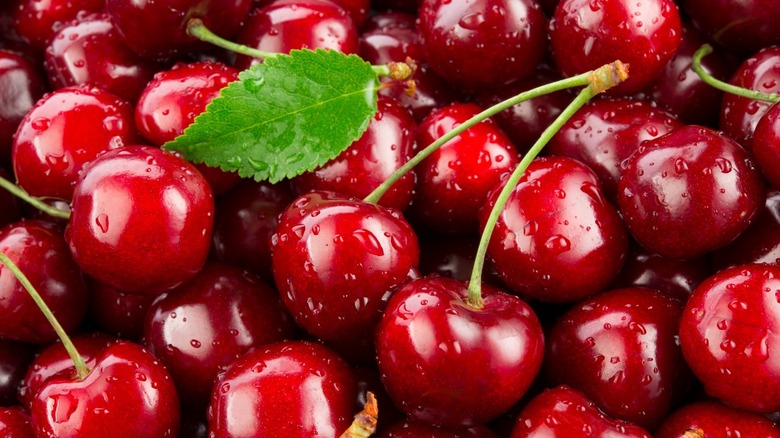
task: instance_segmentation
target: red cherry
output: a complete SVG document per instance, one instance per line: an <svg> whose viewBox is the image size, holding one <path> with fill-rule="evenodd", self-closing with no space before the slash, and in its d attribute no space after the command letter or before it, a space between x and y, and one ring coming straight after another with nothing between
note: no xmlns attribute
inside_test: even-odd
<svg viewBox="0 0 780 438"><path fill-rule="evenodd" d="M780 159L780 106L774 104L761 118L756 126L751 144L751 149L756 162L765 177L772 187L776 188L780 188L780 169L778 169L777 163Z"/></svg>
<svg viewBox="0 0 780 438"><path fill-rule="evenodd" d="M17 404L17 388L20 384L30 364L33 360L35 352L34 346L30 344L4 339L0 339L0 406L12 406Z"/></svg>
<svg viewBox="0 0 780 438"><path fill-rule="evenodd" d="M163 366L137 344L121 341L106 348L96 360L95 366L84 380L75 380L69 376L63 375L49 379L35 396L31 410L32 422L37 436L77 437L81 438L102 437L110 430L113 437L174 437L178 434L180 415L178 398L170 377Z"/></svg>
<svg viewBox="0 0 780 438"><path fill-rule="evenodd" d="M11 152L12 138L23 118L41 97L46 89L45 82L38 70L31 62L19 55L0 49L0 93L3 97L0 101L0 164L11 162Z"/></svg>
<svg viewBox="0 0 780 438"><path fill-rule="evenodd" d="M540 324L530 307L518 298L489 287L483 287L484 308L479 309L466 305L467 291L465 283L448 278L426 277L408 283L392 296L376 332L377 359L383 383L397 406L413 418L447 427L469 427L485 423L495 418L515 404L529 388L541 365L544 343Z"/></svg>
<svg viewBox="0 0 780 438"><path fill-rule="evenodd" d="M732 51L749 54L765 47L780 44L780 31L772 17L780 16L780 3L773 0L753 0L746 2L735 2L728 0L683 0L680 4L688 13L693 24L706 34L710 39Z"/></svg>
<svg viewBox="0 0 780 438"><path fill-rule="evenodd" d="M356 386L350 369L340 357L325 347L312 342L284 342L254 349L235 361L226 371L214 388L209 413L209 436L213 438L242 437L266 437L309 438L315 436L338 438L352 423Z"/></svg>
<svg viewBox="0 0 780 438"><path fill-rule="evenodd" d="M74 258L83 271L97 280L121 291L153 295L172 288L193 277L204 264L210 246L214 206L212 194L207 182L192 165L175 155L154 147L130 146L105 153L93 161L83 173L74 193L70 221L64 232Z"/></svg>
<svg viewBox="0 0 780 438"><path fill-rule="evenodd" d="M780 428L764 416L733 409L713 401L706 401L693 403L679 408L668 417L655 433L655 438L678 438L683 437L686 431L694 431L701 430L703 437L722 438L739 436L744 437L780 438ZM695 435L688 435L695 438Z"/></svg>
<svg viewBox="0 0 780 438"><path fill-rule="evenodd" d="M467 429L446 429L411 419L397 421L392 426L382 433L378 435L378 438L473 438L495 438L497 435L484 426L477 426Z"/></svg>
<svg viewBox="0 0 780 438"><path fill-rule="evenodd" d="M727 246L713 253L711 257L713 264L718 270L744 264L756 263L780 265L780 192L773 190L768 193L764 206L760 209L755 219L747 229L735 240Z"/></svg>
<svg viewBox="0 0 780 438"><path fill-rule="evenodd" d="M683 353L688 364L709 395L719 398L726 404L734 408L756 412L771 412L780 410L780 400L777 396L780 391L780 362L777 355L780 350L780 339L776 334L780 329L780 267L771 265L743 265L721 271L706 280L693 292L686 305L680 322L679 335Z"/></svg>
<svg viewBox="0 0 780 438"><path fill-rule="evenodd" d="M80 11L91 12L99 12L104 8L105 0L17 0L14 13L14 28L26 41L38 50L43 50L51 36L58 30L61 25L77 17Z"/></svg>
<svg viewBox="0 0 780 438"><path fill-rule="evenodd" d="M8 407L6 408L0 408L0 435L1 435L7 438L35 438L32 427L29 414L19 407Z"/></svg>
<svg viewBox="0 0 780 438"><path fill-rule="evenodd" d="M149 308L156 297L152 295L126 293L98 282L92 281L90 289L91 294L88 312L88 317L99 329L123 339L137 341L141 338L143 331L143 321Z"/></svg>

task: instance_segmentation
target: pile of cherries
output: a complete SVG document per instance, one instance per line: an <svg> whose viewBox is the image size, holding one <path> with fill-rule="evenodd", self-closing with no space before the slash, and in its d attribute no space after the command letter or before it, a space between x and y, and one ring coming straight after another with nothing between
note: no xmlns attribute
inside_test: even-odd
<svg viewBox="0 0 780 438"><path fill-rule="evenodd" d="M780 2L774 0L452 0L10 0L0 5L0 174L43 203L36 208L0 188L0 251L29 279L72 341L62 340L9 266L0 264L0 435L7 437L343 437L371 391L379 401L375 437L780 437L780 228L780 105L718 91L691 71L693 53L706 41L717 48L702 64L708 74L739 87L772 95L780 93ZM243 179L234 173L193 163L159 147L182 133L239 72L263 60L233 54L197 40L186 32L189 19L199 19L217 35L267 52L322 48L357 54L372 64L416 59L415 91L387 79L379 91L378 110L362 137L335 159L317 169L276 184ZM629 79L589 102L565 123L512 190L493 230L486 224L511 171L575 95L563 90L520 103L458 135L391 186L376 203L363 200L420 150L491 105L532 88L591 70L618 59L630 65ZM469 285L473 264L486 257L483 285ZM477 251L480 234L492 231L486 254Z"/></svg>

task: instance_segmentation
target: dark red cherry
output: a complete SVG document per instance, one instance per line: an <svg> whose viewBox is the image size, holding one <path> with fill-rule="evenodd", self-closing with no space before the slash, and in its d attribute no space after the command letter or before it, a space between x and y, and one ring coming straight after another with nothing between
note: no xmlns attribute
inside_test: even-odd
<svg viewBox="0 0 780 438"><path fill-rule="evenodd" d="M708 128L692 125L676 129L667 135L646 142L621 164L618 192L618 205L630 232L639 243L650 251L669 258L688 259L698 257L728 244L746 229L757 213L765 198L764 182L749 155L740 145L724 135Z"/></svg>
<svg viewBox="0 0 780 438"><path fill-rule="evenodd" d="M546 149L549 154L569 156L585 163L596 173L603 185L604 190L611 200L616 199L620 163L631 155L645 141L660 137L683 125L678 119L666 112L656 108L648 102L632 99L600 99L589 102L570 119L552 139Z"/></svg>
<svg viewBox="0 0 780 438"><path fill-rule="evenodd" d="M746 98L726 93L723 99L721 108L719 128L746 148L750 149L754 131L759 121L772 105L771 103ZM770 94L780 93L780 47L769 47L760 51L743 62L734 74L729 82L733 85Z"/></svg>
<svg viewBox="0 0 780 438"><path fill-rule="evenodd" d="M464 235L454 236L428 232L418 234L421 254L419 270L422 275L434 274L462 281L466 281L470 279L479 242L477 235Z"/></svg>
<svg viewBox="0 0 780 438"><path fill-rule="evenodd" d="M446 429L423 422L412 419L407 419L396 422L385 431L377 435L378 438L480 438L496 438L496 434L484 426L477 426L466 429Z"/></svg>
<svg viewBox="0 0 780 438"><path fill-rule="evenodd" d="M121 291L154 295L183 283L193 277L204 264L210 247L214 205L212 194L207 182L193 166L177 156L155 147L130 146L108 152L93 161L83 173L74 192L71 217L65 235L74 258L80 267L93 278Z"/></svg>
<svg viewBox="0 0 780 438"><path fill-rule="evenodd" d="M59 31L53 34L46 48L44 65L48 74L49 82L55 89L69 86L87 84L102 88L129 101L135 101L143 88L152 77L158 66L144 59L129 49L119 35L107 14L102 13L81 16L76 20L62 26Z"/></svg>
<svg viewBox="0 0 780 438"><path fill-rule="evenodd" d="M106 0L18 0L14 15L14 26L19 35L23 37L27 42L38 50L42 51L53 34L65 23L76 18L81 11L90 12L99 12L103 10Z"/></svg>
<svg viewBox="0 0 780 438"><path fill-rule="evenodd" d="M680 323L679 336L683 354L692 371L703 384L707 393L722 400L725 404L738 409L764 413L780 410L780 360L777 356L780 349L780 338L776 334L780 329L780 267L771 265L740 265L719 272L703 282L693 293L686 304Z"/></svg>
<svg viewBox="0 0 780 438"><path fill-rule="evenodd" d="M312 191L332 191L359 198L364 198L385 181L388 177L411 159L415 151L416 122L408 111L392 98L380 96L377 103L377 111L364 133L343 152L338 156L319 168L296 177L292 181L293 188L300 194ZM402 210L408 206L411 201L415 186L415 176L413 172L408 172L386 192L379 202L380 205Z"/></svg>
<svg viewBox="0 0 780 438"><path fill-rule="evenodd" d="M343 345L371 339L372 333L391 295L412 276L416 275L419 256L418 242L413 230L397 211L329 192L314 192L299 197L282 214L276 231L272 238L272 259L275 281L285 305L295 319L296 323L317 337ZM370 346L367 355L371 356Z"/></svg>
<svg viewBox="0 0 780 438"><path fill-rule="evenodd" d="M372 6L378 10L397 10L410 13L415 13L417 10L422 0L371 0Z"/></svg>
<svg viewBox="0 0 780 438"><path fill-rule="evenodd" d="M14 22L14 14L18 8L17 2L13 1L9 1L0 3L0 49L18 54L23 56L37 64L42 60L42 52L32 47L25 39L20 36L15 27Z"/></svg>
<svg viewBox="0 0 780 438"><path fill-rule="evenodd" d="M655 433L655 438L679 438L684 436L687 431L701 431L701 435L696 435L689 432L688 436L692 438L698 437L703 438L753 437L780 438L780 428L770 420L761 415L733 409L714 401L704 401L686 405L673 412L662 424Z"/></svg>
<svg viewBox="0 0 780 438"><path fill-rule="evenodd" d="M714 252L711 257L713 264L717 270L739 265L754 263L780 265L780 192L773 190L767 194L766 202L760 209L755 219L751 224L739 237L727 246Z"/></svg>
<svg viewBox="0 0 780 438"><path fill-rule="evenodd" d="M600 291L610 283L620 270L628 247L627 233L616 209L605 199L595 174L582 163L567 157L548 157L533 161L511 193L494 229L488 249L488 256L499 276L516 294L543 301L564 303L575 302ZM483 228L503 186L502 182L491 191L480 211L480 224Z"/></svg>
<svg viewBox="0 0 780 438"><path fill-rule="evenodd" d="M285 437L289 438L338 437L347 429L352 421L356 396L356 386L350 368L339 356L320 344L303 341L278 343L252 350L234 362L228 369L214 388L209 409L209 436L213 438L242 437Z"/></svg>
<svg viewBox="0 0 780 438"><path fill-rule="evenodd" d="M252 0L173 0L159 1L105 0L106 4L105 10L128 46L137 53L148 58L166 58L172 55L186 52L205 45L194 38L186 34L187 21L194 18L200 19L212 31L225 38L231 38L239 31L252 6Z"/></svg>
<svg viewBox="0 0 780 438"><path fill-rule="evenodd" d="M478 227L477 213L487 194L499 181L501 175L512 170L519 161L519 157L512 143L494 122L488 119L472 127L448 142L422 161L416 168L418 182L410 214L418 221L433 230L446 233L474 233ZM417 137L418 149L426 147L451 130L482 111L477 105L468 103L457 103L433 112L419 125Z"/></svg>
<svg viewBox="0 0 780 438"><path fill-rule="evenodd" d="M0 408L0 435L1 435L7 438L34 438L33 430L29 414L19 407L8 407L6 408Z"/></svg>
<svg viewBox="0 0 780 438"><path fill-rule="evenodd" d="M511 438L528 438L532 437L559 438L575 437L604 438L620 437L625 438L651 438L650 433L635 424L613 419L607 416L590 400L583 394L565 385L562 385L552 389L548 389L530 401L520 414L512 431Z"/></svg>
<svg viewBox="0 0 780 438"><path fill-rule="evenodd" d="M21 213L18 198L10 192L4 189L0 189L0 228L4 226L20 219ZM0 166L0 177L9 180L11 176Z"/></svg>
<svg viewBox="0 0 780 438"><path fill-rule="evenodd" d="M85 315L88 301L88 290L81 272L71 256L59 228L49 223L35 220L23 220L8 225L0 230L0 251L7 255L27 277L49 307L64 329L69 332L78 326ZM6 266L2 265L0 269L0 337L26 342L39 343L51 342L58 337L28 293Z"/></svg>
<svg viewBox="0 0 780 438"><path fill-rule="evenodd" d="M36 67L24 57L4 50L0 50L0 164L11 163L11 152L12 138L23 118L41 97L46 89L44 80Z"/></svg>
<svg viewBox="0 0 780 438"><path fill-rule="evenodd" d="M543 334L537 317L528 305L518 298L488 286L481 288L485 306L479 309L467 304L467 287L464 282L440 277L424 277L407 284L392 296L376 332L377 359L383 383L397 406L413 418L447 427L469 427L486 423L510 408L522 397L535 378L541 364L544 346Z"/></svg>
<svg viewBox="0 0 780 438"><path fill-rule="evenodd" d="M677 50L681 42L682 30L678 8L673 0L645 0L640 2L633 0L562 0L557 6L550 28L550 35L553 57L558 67L566 77L583 73L619 59L630 66L630 78L611 90L611 94L632 94L648 86L654 81Z"/></svg>
<svg viewBox="0 0 780 438"><path fill-rule="evenodd" d="M347 54L356 53L358 49L358 35L356 27L345 10L328 0L276 0L261 8L252 11L242 31L235 39L238 43L269 52L287 53L291 50L304 48L313 49L319 48L336 50ZM235 67L242 70L262 61L241 55L237 57Z"/></svg>
<svg viewBox="0 0 780 438"><path fill-rule="evenodd" d="M217 199L213 237L213 255L216 259L248 270L259 275L269 282L274 282L271 266L271 256L270 239L278 224L278 217L294 199L287 185L283 183L273 184L250 180L244 181L235 188Z"/></svg>
<svg viewBox="0 0 780 438"><path fill-rule="evenodd" d="M766 179L773 188L780 188L780 170L777 165L780 160L780 105L773 105L761 118L756 126L751 144L751 148L755 161Z"/></svg>
<svg viewBox="0 0 780 438"><path fill-rule="evenodd" d="M537 0L489 0L473 2L438 0L423 0L418 13L420 33L422 37L425 60L435 72L460 89L473 90L498 87L531 75L546 53L546 21Z"/></svg>
<svg viewBox="0 0 780 438"><path fill-rule="evenodd" d="M12 153L14 170L19 185L33 196L55 197L70 200L79 174L86 163L95 159L100 153L136 142L137 138L130 104L109 92L96 88L82 86L61 89L47 95L39 101L23 119L15 136Z"/></svg>
<svg viewBox="0 0 780 438"><path fill-rule="evenodd" d="M88 311L88 318L102 331L130 341L139 341L143 332L143 323L145 316L155 297L151 295L126 293L107 285L92 280L90 287L90 299Z"/></svg>
<svg viewBox="0 0 780 438"><path fill-rule="evenodd" d="M266 344L292 338L294 333L292 320L286 313L276 292L254 276L234 267L213 263L207 265L190 281L166 293L156 300L148 311L144 325L143 343L163 364L172 375L184 406L204 408L208 405L212 387L219 373L240 356L250 349Z"/></svg>
<svg viewBox="0 0 780 438"><path fill-rule="evenodd" d="M115 438L134 437L177 437L180 418L179 401L171 379L164 367L139 345L122 341L109 346L96 358L96 362L89 375L83 380L78 380L64 373L47 381L36 395L31 410L32 423L37 436L48 436L90 438L105 437L108 430Z"/></svg>
<svg viewBox="0 0 780 438"><path fill-rule="evenodd" d="M552 383L568 385L581 391L608 415L652 430L662 421L690 387L691 376L676 340L678 322L682 311L682 302L650 289L642 288L627 288L607 291L583 302L570 310L557 321L549 335L545 360L545 369Z"/></svg>
<svg viewBox="0 0 780 438"><path fill-rule="evenodd" d="M769 46L780 44L780 31L772 17L780 16L780 3L773 0L752 0L747 2L724 0L684 0L679 3L689 15L694 25L706 34L708 38L732 51L744 54L750 54Z"/></svg>
<svg viewBox="0 0 780 438"><path fill-rule="evenodd" d="M0 407L7 406L12 406L17 404L17 388L20 384L30 364L33 360L35 352L34 346L30 344L4 339L0 339Z"/></svg>

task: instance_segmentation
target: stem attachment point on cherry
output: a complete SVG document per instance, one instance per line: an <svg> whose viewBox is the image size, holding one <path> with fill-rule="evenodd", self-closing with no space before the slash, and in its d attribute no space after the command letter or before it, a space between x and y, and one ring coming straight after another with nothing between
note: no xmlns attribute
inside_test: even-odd
<svg viewBox="0 0 780 438"><path fill-rule="evenodd" d="M750 99L773 103L780 102L780 94L769 94L747 89L730 84L717 79L704 69L701 63L702 59L713 52L713 47L708 44L704 44L695 52L692 58L691 69L707 84L721 91Z"/></svg>

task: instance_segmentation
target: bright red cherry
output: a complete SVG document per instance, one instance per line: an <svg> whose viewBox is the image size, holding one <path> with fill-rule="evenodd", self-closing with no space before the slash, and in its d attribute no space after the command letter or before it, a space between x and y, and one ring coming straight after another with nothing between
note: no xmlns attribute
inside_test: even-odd
<svg viewBox="0 0 780 438"><path fill-rule="evenodd" d="M579 301L604 289L618 273L623 263L628 245L627 233L616 209L605 199L595 174L582 163L567 157L546 157L532 162L512 192L499 217L488 248L488 256L501 279L517 294L542 301L566 303ZM480 212L480 225L484 226L502 188L503 182L490 192Z"/></svg>
<svg viewBox="0 0 780 438"><path fill-rule="evenodd" d="M352 422L356 397L356 386L350 368L340 357L322 345L310 342L283 342L255 349L242 356L231 365L214 388L209 413L209 436L213 438L244 437L271 437L304 438L314 437L335 438L340 436Z"/></svg>
<svg viewBox="0 0 780 438"><path fill-rule="evenodd" d="M756 263L780 265L780 192L773 190L768 193L764 206L760 209L755 219L747 229L735 240L725 247L711 254L713 266L718 270L744 264Z"/></svg>
<svg viewBox="0 0 780 438"><path fill-rule="evenodd" d="M14 26L18 34L38 50L43 50L51 36L65 23L76 18L81 11L90 12L99 12L103 10L106 0L17 0L14 13Z"/></svg>
<svg viewBox="0 0 780 438"><path fill-rule="evenodd" d="M65 234L74 258L83 271L97 280L121 291L154 295L174 287L193 277L204 264L210 247L214 205L212 193L206 181L192 165L175 155L154 147L130 146L105 153L93 161L83 173L74 192L71 215Z"/></svg>
<svg viewBox="0 0 780 438"><path fill-rule="evenodd" d="M95 159L100 153L134 143L137 138L130 104L109 92L96 88L83 86L64 88L48 94L35 105L22 121L15 136L12 153L14 170L19 185L33 196L55 197L70 200L79 174L85 164Z"/></svg>
<svg viewBox="0 0 780 438"><path fill-rule="evenodd" d="M78 380L64 374L49 379L35 396L31 411L32 422L37 436L76 437L82 438L105 437L108 430L115 438L146 437L177 437L180 418L179 401L171 379L164 367L140 346L123 340L106 348L96 360L96 364L84 380Z"/></svg>
<svg viewBox="0 0 780 438"><path fill-rule="evenodd" d="M46 89L45 82L38 70L32 63L22 56L0 49L0 164L11 162L11 152L12 138L23 118L41 97Z"/></svg>
<svg viewBox="0 0 780 438"><path fill-rule="evenodd" d="M693 372L703 384L707 394L718 398L731 407L749 411L766 413L780 410L780 400L777 396L780 392L780 337L775 333L780 333L780 267L772 265L741 265L721 271L706 280L693 292L686 305L680 322L679 335L681 347L686 360Z"/></svg>
<svg viewBox="0 0 780 438"><path fill-rule="evenodd" d="M671 258L685 259L696 258L728 244L747 228L765 199L764 182L749 155L740 145L724 135L708 128L692 125L677 129L666 135L646 142L622 163L618 188L618 204L624 220L634 238L643 246L652 252Z"/></svg>
<svg viewBox="0 0 780 438"><path fill-rule="evenodd" d="M703 32L712 40L718 44L738 53L750 54L769 46L780 44L780 30L773 18L780 15L780 3L773 0L734 1L730 0L681 0L680 5L688 13L693 24Z"/></svg>
<svg viewBox="0 0 780 438"><path fill-rule="evenodd" d="M655 433L655 438L678 438L682 437L701 438L758 437L773 438L780 438L780 428L770 420L761 415L730 408L714 401L705 401L685 405L669 415Z"/></svg>
<svg viewBox="0 0 780 438"><path fill-rule="evenodd" d="M471 1L423 0L418 13L420 34L422 38L425 60L435 72L460 89L473 90L498 87L531 75L546 53L546 21L537 0L495 0Z"/></svg>
<svg viewBox="0 0 780 438"><path fill-rule="evenodd" d="M583 73L619 59L630 66L630 78L613 89L612 94L631 94L643 89L655 80L681 44L682 30L678 8L673 0L561 0L557 7L550 28L550 35L553 57L558 67L566 77Z"/></svg>
<svg viewBox="0 0 780 438"><path fill-rule="evenodd" d="M777 165L780 160L780 105L773 105L761 118L756 126L751 144L751 149L756 162L765 177L772 187L776 188L780 188L780 170Z"/></svg>
<svg viewBox="0 0 780 438"><path fill-rule="evenodd" d="M0 407L5 406L12 406L17 404L17 389L35 355L35 346L30 344L4 339L0 339Z"/></svg>
<svg viewBox="0 0 780 438"><path fill-rule="evenodd" d="M439 277L424 277L407 284L392 296L376 332L377 359L383 383L398 408L419 420L447 427L469 427L486 423L510 408L522 397L536 376L542 361L544 341L539 321L529 306L518 298L487 286L483 287L484 306L479 309L466 304L467 288L465 282Z"/></svg>
<svg viewBox="0 0 780 438"><path fill-rule="evenodd" d="M6 408L0 408L0 434L6 438L35 438L33 431L29 414L19 407L10 407Z"/></svg>

